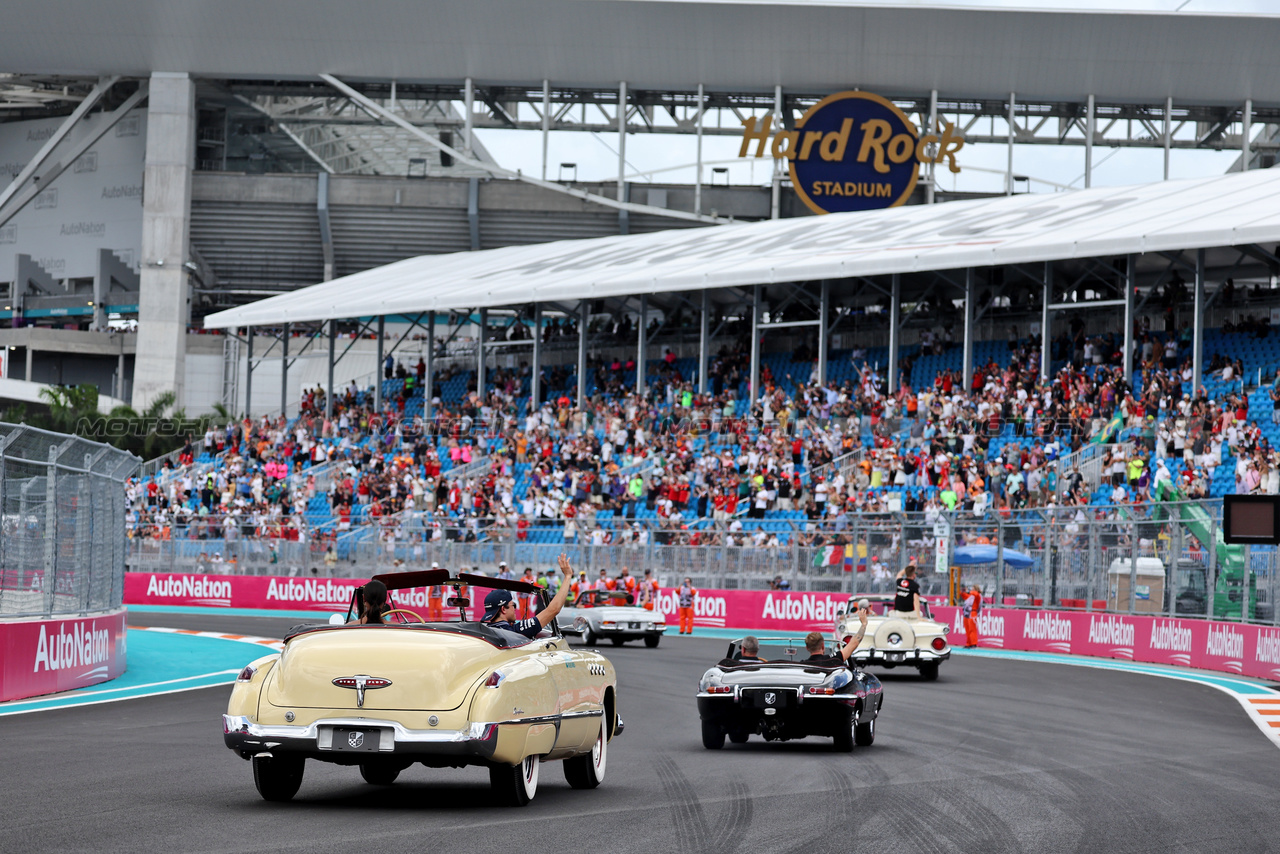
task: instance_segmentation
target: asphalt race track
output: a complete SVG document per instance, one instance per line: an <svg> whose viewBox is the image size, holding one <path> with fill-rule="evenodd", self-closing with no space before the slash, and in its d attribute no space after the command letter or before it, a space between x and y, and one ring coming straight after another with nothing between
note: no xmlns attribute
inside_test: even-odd
<svg viewBox="0 0 1280 854"><path fill-rule="evenodd" d="M656 651L637 644L604 650L618 667L620 710L628 729L611 744L606 781L595 791L570 790L557 763L545 765L535 800L524 809L490 807L486 770L409 768L392 787L372 788L355 769L310 762L299 796L289 804L268 804L255 793L249 765L222 746L220 723L227 687L0 718L5 770L0 810L0 851L328 852L399 851L489 852L503 849L590 854L597 851L655 854L707 852L1114 852L1280 851L1280 811L1273 809L1280 782L1280 756L1230 697L1205 686L1133 674L977 657L953 657L936 683L921 683L912 671L882 671L886 699L874 746L836 755L823 739L767 744L757 739L713 753L702 749L693 695L697 679L726 646L722 640L668 637ZM137 613L130 623L280 636L292 620Z"/></svg>

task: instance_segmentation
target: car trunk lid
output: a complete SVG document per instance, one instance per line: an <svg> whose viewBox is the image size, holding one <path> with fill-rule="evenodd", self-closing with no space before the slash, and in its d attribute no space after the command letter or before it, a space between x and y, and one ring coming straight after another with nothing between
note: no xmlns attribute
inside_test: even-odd
<svg viewBox="0 0 1280 854"><path fill-rule="evenodd" d="M499 664L500 651L484 640L432 629L367 626L303 634L290 639L278 665L273 670L267 693L267 702L276 707L349 709L356 713L402 710L445 711L456 709L464 702L472 686L490 672L490 666Z"/></svg>

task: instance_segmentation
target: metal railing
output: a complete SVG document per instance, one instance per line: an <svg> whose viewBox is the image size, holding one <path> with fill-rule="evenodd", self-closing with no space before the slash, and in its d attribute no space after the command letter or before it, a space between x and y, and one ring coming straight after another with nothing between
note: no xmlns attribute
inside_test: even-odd
<svg viewBox="0 0 1280 854"><path fill-rule="evenodd" d="M102 612L121 605L126 561L125 526L127 507L124 484L142 462L133 455L110 446L76 437L0 422L0 616L45 616Z"/></svg>
<svg viewBox="0 0 1280 854"><path fill-rule="evenodd" d="M562 550L589 572L651 569L668 586L687 575L706 588L763 588L780 575L795 589L854 594L891 591L897 571L917 563L925 594L946 595L954 566L965 584L978 584L995 604L1276 622L1278 553L1274 548L1226 546L1220 536L1219 502L1165 502L1142 506L1041 508L1001 514L927 513L855 514L839 525L793 520L684 521L676 526L618 516L593 522L532 522L526 529L479 519L462 522L424 513L402 513L340 531L302 530L299 540L255 536L252 527L232 526L231 538L217 537L222 525L173 530L166 541L139 536L130 542L131 570L363 576L397 567L464 566L490 571L503 559L514 567L551 567Z"/></svg>

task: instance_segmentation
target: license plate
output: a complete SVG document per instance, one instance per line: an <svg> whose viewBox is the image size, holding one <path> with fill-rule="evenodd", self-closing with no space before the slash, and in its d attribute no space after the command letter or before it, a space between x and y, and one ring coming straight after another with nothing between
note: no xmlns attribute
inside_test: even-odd
<svg viewBox="0 0 1280 854"><path fill-rule="evenodd" d="M333 727L332 748L337 751L362 752L374 752L379 750L380 730L376 729L363 729L344 727Z"/></svg>
<svg viewBox="0 0 1280 854"><path fill-rule="evenodd" d="M641 623L637 622L632 622L628 624L631 629L639 629Z"/></svg>
<svg viewBox="0 0 1280 854"><path fill-rule="evenodd" d="M905 658L905 653L898 652L894 653L886 653L886 660L890 662L902 662Z"/></svg>

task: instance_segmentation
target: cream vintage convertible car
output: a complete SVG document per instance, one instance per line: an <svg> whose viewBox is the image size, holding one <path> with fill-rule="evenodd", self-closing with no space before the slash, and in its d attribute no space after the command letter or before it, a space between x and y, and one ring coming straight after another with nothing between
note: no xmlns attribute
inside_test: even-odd
<svg viewBox="0 0 1280 854"><path fill-rule="evenodd" d="M384 615L387 625L324 624L298 626L287 635L282 652L256 660L242 670L233 688L223 726L225 745L252 763L255 785L264 799L285 802L299 791L307 758L358 767L367 783L386 786L415 761L429 767L487 766L496 796L510 805L526 805L537 790L541 763L562 759L567 782L574 788L596 788L604 778L609 740L624 730L616 706L616 678L613 665L599 653L570 646L552 622L535 640L473 620L469 590L480 599L492 588L540 596L543 607L548 602L542 589L525 583L433 570L377 576L387 585L394 610ZM399 604L410 599L409 589L444 587L447 619L430 622Z"/></svg>
<svg viewBox="0 0 1280 854"><path fill-rule="evenodd" d="M835 639L846 640L857 632L857 609L864 602L870 611L864 639L851 656L851 661L859 667L873 665L889 668L903 666L916 667L922 678L929 681L937 679L941 662L948 660L951 652L947 639L950 627L931 618L928 603L922 601L919 615L894 611L894 595L872 594L852 597L838 613L835 622Z"/></svg>

